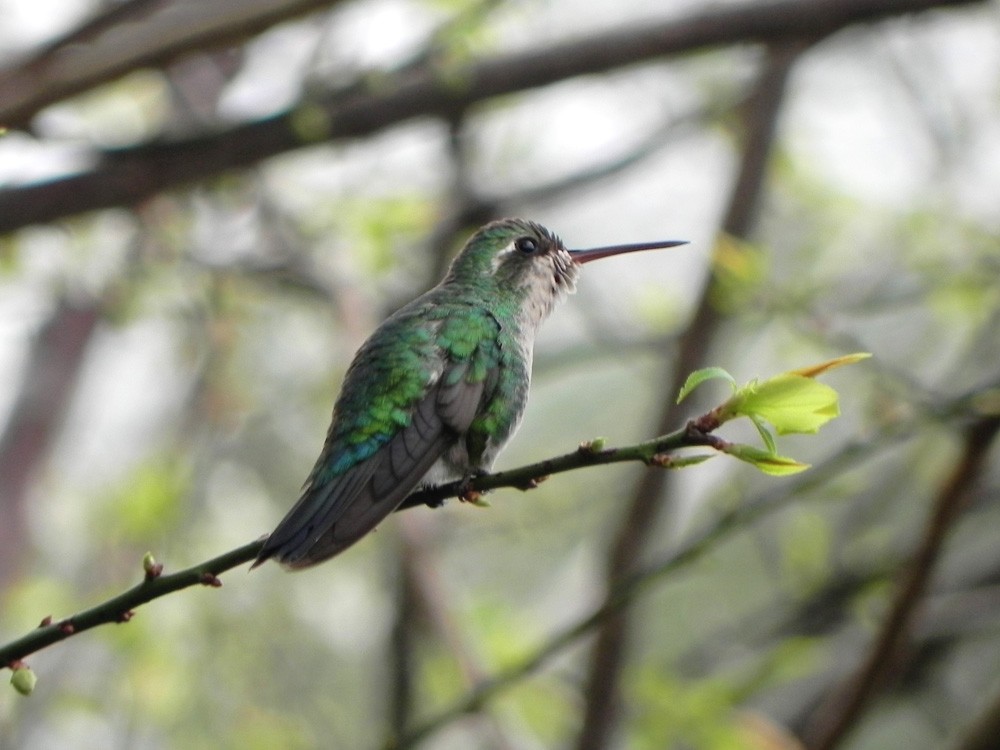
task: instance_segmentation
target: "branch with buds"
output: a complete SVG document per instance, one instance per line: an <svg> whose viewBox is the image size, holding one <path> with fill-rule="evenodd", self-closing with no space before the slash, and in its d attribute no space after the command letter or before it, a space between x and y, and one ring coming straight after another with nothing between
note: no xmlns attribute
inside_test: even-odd
<svg viewBox="0 0 1000 750"><path fill-rule="evenodd" d="M836 367L855 363L871 355L853 354L741 386L722 368L707 368L693 373L682 387L678 402L708 380L723 379L732 385L732 395L725 402L673 432L639 444L609 449L601 438L583 442L575 451L522 467L432 487L409 495L399 510L424 505L436 507L452 496L484 506L483 493L506 486L529 491L549 476L589 466L638 461L650 466L675 469L702 463L718 453L729 454L771 475L784 475L804 471L809 466L777 453L772 429L778 434L813 433L840 412L836 390L817 382L814 377ZM128 590L93 607L57 621L47 615L33 631L0 647L0 666L12 669L11 683L21 694L29 694L35 686L35 676L24 661L25 657L55 643L104 624L129 622L139 606L179 590L194 586L221 587L220 574L254 560L263 544L262 538L179 572L163 575L163 566L149 553L142 559L143 580ZM763 447L731 442L713 434L725 423L742 416L751 420L761 435ZM685 449L709 448L716 453L687 453Z"/></svg>

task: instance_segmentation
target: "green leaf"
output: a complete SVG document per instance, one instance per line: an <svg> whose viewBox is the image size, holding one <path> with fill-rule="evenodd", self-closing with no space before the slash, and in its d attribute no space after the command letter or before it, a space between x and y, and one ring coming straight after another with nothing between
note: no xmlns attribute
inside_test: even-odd
<svg viewBox="0 0 1000 750"><path fill-rule="evenodd" d="M688 377L680 390L677 401L679 403L690 394L693 390L706 381L713 379L722 379L727 381L732 387L735 394L737 383L731 374L722 368L718 367L709 367L694 371Z"/></svg>
<svg viewBox="0 0 1000 750"><path fill-rule="evenodd" d="M722 451L754 466L763 473L775 476L782 476L794 474L808 469L809 465L797 461L791 458L778 455L749 445L735 443L731 443L721 447Z"/></svg>
<svg viewBox="0 0 1000 750"><path fill-rule="evenodd" d="M778 434L799 433L815 433L824 424L839 415L838 395L834 389L809 377L790 373L785 373L758 383L752 383L740 388L734 396L723 408L725 414L735 416L739 415L764 419L772 425Z"/></svg>
<svg viewBox="0 0 1000 750"><path fill-rule="evenodd" d="M773 435L771 433L766 427L761 419L756 415L750 415L749 418L758 431L768 451L772 454L776 454L776 446Z"/></svg>
<svg viewBox="0 0 1000 750"><path fill-rule="evenodd" d="M817 376L837 367L856 363L872 355L863 352L845 355L813 365L783 373L763 381L753 380L738 388L729 372L717 367L704 368L691 374L680 391L678 403L695 388L709 379L720 378L727 380L733 388L733 396L701 418L708 432L737 417L746 417L754 424L765 446L764 450L741 444L726 444L718 449L754 465L763 472L774 475L787 475L805 470L809 465L778 455L774 437L766 422L779 434L798 433L815 433L826 423L839 415L839 397L834 389L815 380Z"/></svg>

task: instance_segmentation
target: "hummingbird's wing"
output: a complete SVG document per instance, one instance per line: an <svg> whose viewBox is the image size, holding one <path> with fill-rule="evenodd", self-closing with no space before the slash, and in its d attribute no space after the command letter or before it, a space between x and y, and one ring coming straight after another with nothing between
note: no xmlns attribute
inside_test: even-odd
<svg viewBox="0 0 1000 750"><path fill-rule="evenodd" d="M291 568L307 567L335 555L371 531L384 518L395 510L434 465L466 432L496 384L496 334L480 338L470 355L463 349L458 359L440 341L424 342L418 335L410 348L401 353L398 339L393 347L371 340L359 353L351 367L336 409L326 445L296 504L267 539L254 565L272 557ZM373 404L388 416L373 422L381 427L371 428ZM383 385L390 376L398 381L388 395ZM483 322L489 327L496 323L487 317Z"/></svg>

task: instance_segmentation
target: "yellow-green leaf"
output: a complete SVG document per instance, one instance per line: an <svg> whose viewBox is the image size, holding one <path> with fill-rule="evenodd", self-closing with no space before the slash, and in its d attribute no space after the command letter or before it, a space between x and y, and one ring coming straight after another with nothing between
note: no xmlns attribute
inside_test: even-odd
<svg viewBox="0 0 1000 750"><path fill-rule="evenodd" d="M753 465L762 472L774 476L783 476L798 473L809 468L808 464L801 463L791 458L778 455L744 444L731 443L723 447L722 451L739 459Z"/></svg>
<svg viewBox="0 0 1000 750"><path fill-rule="evenodd" d="M786 373L758 383L753 383L739 389L725 409L726 413L764 419L772 425L779 434L798 433L814 433L824 424L839 415L838 395L834 389L811 378L795 374Z"/></svg>
<svg viewBox="0 0 1000 750"><path fill-rule="evenodd" d="M777 450L774 439L770 432L765 426L762 419L756 415L750 415L749 418L757 430L769 453L775 454Z"/></svg>
<svg viewBox="0 0 1000 750"><path fill-rule="evenodd" d="M792 370L784 374L795 375L799 375L804 377L813 378L832 369L856 363L873 356L866 352L857 352L828 360L814 365Z"/></svg>
<svg viewBox="0 0 1000 750"><path fill-rule="evenodd" d="M676 402L679 403L691 393L697 387L708 380L713 379L722 379L727 381L732 387L735 393L736 387L736 382L732 375L720 367L707 367L695 371L690 374L681 388Z"/></svg>

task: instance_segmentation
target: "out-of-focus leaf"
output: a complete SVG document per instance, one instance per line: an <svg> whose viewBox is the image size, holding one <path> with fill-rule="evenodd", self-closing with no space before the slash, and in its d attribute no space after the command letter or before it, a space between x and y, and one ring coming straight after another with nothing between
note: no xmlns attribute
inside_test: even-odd
<svg viewBox="0 0 1000 750"><path fill-rule="evenodd" d="M191 477L189 468L168 456L158 456L137 466L129 477L121 484L104 511L107 529L116 531L127 539L147 543L155 534L172 525L183 507L183 500L190 488Z"/></svg>
<svg viewBox="0 0 1000 750"><path fill-rule="evenodd" d="M20 266L20 255L17 244L12 237L0 237L0 276L12 274L19 270Z"/></svg>
<svg viewBox="0 0 1000 750"><path fill-rule="evenodd" d="M710 290L712 302L717 309L726 312L734 312L747 304L754 295L761 282L766 278L768 266L768 255L759 247L731 235L723 233L718 236L713 250L712 263L715 281Z"/></svg>
<svg viewBox="0 0 1000 750"><path fill-rule="evenodd" d="M782 561L784 576L796 594L807 595L815 591L825 583L830 574L830 555L832 543L831 534L828 521L818 513L800 510L793 514L781 537Z"/></svg>
<svg viewBox="0 0 1000 750"><path fill-rule="evenodd" d="M627 745L642 750L658 750L671 747L695 747L710 750L744 750L734 721L735 717L733 710L737 696L735 686L722 679L682 682L669 672L648 668L640 673L633 688L635 698L630 702L634 718L632 723L633 733Z"/></svg>
<svg viewBox="0 0 1000 750"><path fill-rule="evenodd" d="M502 702L503 710L516 712L520 721L535 735L536 743L544 747L556 747L573 727L576 708L575 697L559 679L544 678L531 680L510 693Z"/></svg>

